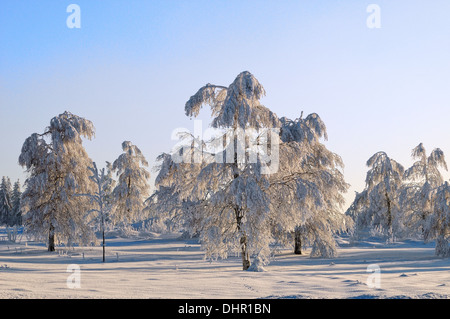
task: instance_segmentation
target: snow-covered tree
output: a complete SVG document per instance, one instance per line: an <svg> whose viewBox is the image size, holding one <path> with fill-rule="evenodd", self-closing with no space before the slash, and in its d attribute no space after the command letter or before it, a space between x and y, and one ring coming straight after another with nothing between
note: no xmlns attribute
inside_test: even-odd
<svg viewBox="0 0 450 319"><path fill-rule="evenodd" d="M9 177L3 177L0 186L0 224L4 224L7 226L14 226L22 224L21 203L21 195L22 195L19 181L16 181L12 187Z"/></svg>
<svg viewBox="0 0 450 319"><path fill-rule="evenodd" d="M113 196L115 203L113 218L115 223L136 221L144 208L144 201L148 198L150 189L148 181L150 174L146 169L148 163L140 149L135 145L128 141L124 141L122 144L123 153L113 162L112 169L118 177L117 184L113 191Z"/></svg>
<svg viewBox="0 0 450 319"><path fill-rule="evenodd" d="M2 179L0 186L0 224L7 224L7 226L10 222L11 215L13 210L12 193L12 188L10 179L7 177L3 176Z"/></svg>
<svg viewBox="0 0 450 319"><path fill-rule="evenodd" d="M446 181L445 183L438 187L434 194L432 199L434 203L432 213L427 216L424 225L424 237L426 241L436 240L435 253L437 256L444 257L450 257L450 184Z"/></svg>
<svg viewBox="0 0 450 319"><path fill-rule="evenodd" d="M177 230L184 230L188 235L193 236L198 235L199 220L202 215L195 210L196 203L184 197L180 196L180 185L183 185L183 190L195 186L187 183L192 183L196 178L195 173L198 173L190 163L176 163L173 159L171 154L163 153L156 160L161 164L156 168L159 174L156 176L155 183L156 188L154 192L146 201L146 206L145 210L148 212L148 216L152 223L164 225L169 231Z"/></svg>
<svg viewBox="0 0 450 319"><path fill-rule="evenodd" d="M404 176L405 184L401 192L400 202L403 213L404 222L409 235L416 236L423 236L424 224L427 218L432 212L434 208L433 194L436 189L443 184L444 179L439 169L448 170L443 151L438 148L434 149L428 157L422 142L412 150L412 158L416 160L412 166L406 170Z"/></svg>
<svg viewBox="0 0 450 319"><path fill-rule="evenodd" d="M25 223L27 230L38 238L48 238L48 251L54 251L56 242L63 242L69 245L76 242L87 243L92 239L92 233L85 216L90 204L88 199L75 195L79 193L90 193L93 187L87 167L91 166L92 162L82 144L82 138L91 139L94 135L94 125L89 121L67 111L51 119L50 124L42 134L34 133L25 140L19 158L19 164L26 169L28 176L25 182L26 188L22 196L22 205L25 215Z"/></svg>
<svg viewBox="0 0 450 319"><path fill-rule="evenodd" d="M209 84L199 89L197 93L188 100L185 106L185 111L187 116L198 116L201 108L205 103L210 105L213 118L212 127L219 128L257 128L255 129L279 127L279 120L275 113L274 113L260 103L259 101L265 94L264 88L250 72L244 71L238 75L232 84L227 87Z"/></svg>
<svg viewBox="0 0 450 319"><path fill-rule="evenodd" d="M110 214L113 206L111 198L112 192L115 182L112 178L112 174L110 168L105 173L105 167L99 170L95 162L93 162L93 166L87 168L91 171L92 175L89 177L95 185L96 188L94 192L90 194L78 194L81 196L87 196L94 205L94 208L91 208L89 212L96 215L93 220L100 226L100 231L102 235L103 262L105 262L105 253L106 245L105 236L106 224L109 220Z"/></svg>
<svg viewBox="0 0 450 319"><path fill-rule="evenodd" d="M391 158L384 152L376 152L367 162L367 166L370 168L366 176L366 185L365 190L357 195L354 202L347 211L346 214L355 218L355 235L360 236L366 229L376 231L386 236L388 240L392 240L401 227L400 222L399 195L399 191L402 186L402 179L404 172L403 166Z"/></svg>
<svg viewBox="0 0 450 319"><path fill-rule="evenodd" d="M210 104L212 113L212 128L223 129L223 133L210 141L199 140L193 135L186 143L187 147L176 149L171 156L166 155L160 158L162 162L157 181L157 190L151 200L162 210L180 216L198 232L207 258L226 258L230 252L240 251L244 271L251 266L251 257L255 259L257 265L266 262L271 253L270 244L294 232L295 226L304 225L304 238L313 245L314 254L327 256L334 252L332 234L340 228L345 217L337 212L337 207L344 202L341 193L348 187L340 170L342 163L340 157L329 151L317 140L326 136L325 127L316 113L306 118L294 121L278 118L276 114L261 104L259 100L265 93L262 86L250 72L243 72L227 87L207 84L188 100L185 108L187 116L197 116L203 104ZM182 160L174 161L174 157Z"/></svg>
<svg viewBox="0 0 450 319"><path fill-rule="evenodd" d="M305 118L301 117L295 120L281 118L281 137L279 167L278 171L270 176L270 186L268 191L271 201L272 218L275 224L274 229L279 241L285 241L294 237L294 252L299 255L303 246L312 245L311 256L334 257L337 251L334 235L351 227L351 220L341 213L342 207L345 201L343 197L349 186L345 181L341 170L344 165L340 156L330 151L321 143L321 139L327 139L326 126L317 114L313 113Z"/></svg>
<svg viewBox="0 0 450 319"><path fill-rule="evenodd" d="M371 213L370 210L370 203L367 189L362 190L364 191L359 192L355 192L355 198L346 211L345 215L350 217L353 221L353 227L351 230L351 240L357 240L364 236L365 231L370 230L370 224L368 220Z"/></svg>
<svg viewBox="0 0 450 319"><path fill-rule="evenodd" d="M20 182L19 180L14 183L12 194L11 197L11 201L12 207L10 220L8 224L10 226L22 225L22 221L21 200L22 194L21 189Z"/></svg>
<svg viewBox="0 0 450 319"><path fill-rule="evenodd" d="M173 180L173 184L177 189L181 201L188 202L198 208L193 210L202 212L200 238L207 257L215 258L219 257L224 258L232 251L240 250L244 271L250 267L250 255L266 256L271 236L267 211L269 207L268 198L263 189L268 187L267 179L261 174L263 166L259 157L252 153L248 137L240 138L244 131L272 128L281 126L278 117L258 101L265 93L264 88L250 72L243 72L227 87L207 84L188 100L185 106L186 116L197 116L203 104L210 104L212 113L212 128L225 129L226 133L222 140L225 149L215 151L214 156L205 156L203 145L196 145L182 154L187 162L196 154L201 154L201 159L191 166L191 173L194 178L187 182ZM247 161L252 155L255 161Z"/></svg>

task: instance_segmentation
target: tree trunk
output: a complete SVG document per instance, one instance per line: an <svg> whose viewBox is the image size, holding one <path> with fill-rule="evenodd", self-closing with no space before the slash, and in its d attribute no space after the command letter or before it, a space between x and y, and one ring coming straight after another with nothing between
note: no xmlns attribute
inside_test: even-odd
<svg viewBox="0 0 450 319"><path fill-rule="evenodd" d="M251 265L248 251L248 240L247 236L243 233L241 231L241 221L242 219L241 210L239 207L235 207L235 213L237 226L238 230L241 235L240 239L241 253L242 258L243 270L247 270L250 266Z"/></svg>
<svg viewBox="0 0 450 319"><path fill-rule="evenodd" d="M392 218L391 205L391 201L387 193L384 195L386 196L387 204L387 219L388 235L388 239L389 241L393 241L393 225Z"/></svg>
<svg viewBox="0 0 450 319"><path fill-rule="evenodd" d="M245 233L241 233L241 224L243 216L244 211L245 210L241 207L236 206L234 209L238 231L240 232L241 236L240 240L243 271L248 270L251 264L248 249L248 239ZM233 154L233 158L234 160L232 164L233 179L237 179L239 177L238 152L237 154L238 146L238 142L236 134L238 125L237 124L237 111L235 117L233 144L234 145Z"/></svg>
<svg viewBox="0 0 450 319"><path fill-rule="evenodd" d="M245 234L241 234L240 242L241 248L242 263L244 271L248 269L251 265L248 251L248 239ZM233 140L234 146L234 151L233 158L234 156L234 161L232 165L233 173L233 179L237 179L239 176L238 160L237 151L238 143L236 135L235 135ZM237 227L240 233L241 227L241 222L243 215L243 209L240 207L234 207L235 212ZM235 125L234 135L236 132L236 127Z"/></svg>
<svg viewBox="0 0 450 319"><path fill-rule="evenodd" d="M101 212L101 221L102 239L102 246L103 254L102 261L105 262L105 245L106 247L105 238L105 218L103 210L103 206L104 205L100 204Z"/></svg>
<svg viewBox="0 0 450 319"><path fill-rule="evenodd" d="M243 266L243 270L247 270L250 266L251 265L248 251L247 246L247 237L244 235L243 235L240 240L241 248L242 262Z"/></svg>
<svg viewBox="0 0 450 319"><path fill-rule="evenodd" d="M55 229L53 225L51 224L50 223L49 230L48 248L49 253L50 252L54 252L55 250Z"/></svg>
<svg viewBox="0 0 450 319"><path fill-rule="evenodd" d="M296 227L295 231L294 240L294 254L298 254L300 255L302 254L301 247L302 246L301 239L301 232L299 227Z"/></svg>
<svg viewBox="0 0 450 319"><path fill-rule="evenodd" d="M102 261L105 262L105 245L106 247L105 242L105 233L103 229L102 233L103 241L102 249L103 247L103 257Z"/></svg>

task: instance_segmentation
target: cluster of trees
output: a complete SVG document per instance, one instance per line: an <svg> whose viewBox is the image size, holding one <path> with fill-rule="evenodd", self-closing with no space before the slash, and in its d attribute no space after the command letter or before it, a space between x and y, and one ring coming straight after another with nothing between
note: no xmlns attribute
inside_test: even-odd
<svg viewBox="0 0 450 319"><path fill-rule="evenodd" d="M134 221L142 210L144 200L149 196L148 173L145 168L148 164L137 146L126 140L122 145L123 153L111 164L107 162L105 168L98 170L97 166L89 157L83 145L82 138L92 139L95 132L92 122L66 111L52 119L43 133L34 133L25 140L19 158L19 164L26 169L29 176L25 182L25 189L22 195L22 209L25 213L24 222L27 232L39 240L45 240L48 244L48 251L55 251L55 244L62 243L67 245L80 244L90 244L96 241L95 231L100 230L103 234L103 244L106 224L121 225ZM118 178L116 182L112 176L114 172Z"/></svg>
<svg viewBox="0 0 450 319"><path fill-rule="evenodd" d="M448 255L449 203L450 186L443 182L438 167L446 167L442 151L434 150L428 158L421 144L412 153L419 160L408 171L381 151L370 158L365 190L358 195L346 214L341 213L345 202L343 195L349 187L343 176L344 165L340 156L327 149L323 142L328 138L325 124L316 113L294 119L278 116L259 102L265 94L264 88L250 72L241 72L229 86L208 84L200 88L185 104L185 115L196 118L205 104L211 106L212 126L217 134L207 140L189 133L181 134L183 142L169 153L163 153L158 157L159 171L155 181L155 191L150 195L148 163L139 148L128 141L122 143L123 153L113 162L100 169L89 157L83 146L83 139L93 139L95 131L93 123L68 111L54 117L43 133L34 133L25 140L18 162L28 173L20 206L27 232L47 242L49 251L55 250L55 244L89 244L97 241L96 231L101 232L103 249L105 253L105 230L109 227L124 227L136 221L149 221L199 238L207 258L225 258L231 254L240 253L243 269L257 269L266 264L276 248L291 246L296 254L301 254L304 247L311 247L312 257L334 257L337 251L336 234L355 230L356 236L368 228L378 230L390 238L415 230L428 239L437 238L440 255Z"/></svg>
<svg viewBox="0 0 450 319"><path fill-rule="evenodd" d="M443 179L440 169L448 170L443 151L437 147L428 156L425 146L421 143L412 150L411 156L415 161L411 167L407 169L383 152L375 153L367 162L368 170L366 178L366 187L361 193L357 193L354 201L346 212L355 222L355 226L353 236L357 239L373 235L384 236L388 241L392 241L396 238L418 238L427 241L436 240L436 255L444 257L450 256L450 184Z"/></svg>
<svg viewBox="0 0 450 319"><path fill-rule="evenodd" d="M18 164L26 169L28 174L22 199L24 222L27 232L48 243L48 251L54 251L56 244L89 244L96 240L95 231L101 231L105 248L104 232L106 225L124 226L139 220L152 220L182 230L192 236L198 236L208 258L225 258L230 253L241 253L243 269L250 268L253 258L256 266L266 263L274 247L292 245L299 254L304 246L312 246L312 256L333 257L336 253L336 244L333 234L351 227L351 219L340 213L344 202L343 193L349 188L342 175L343 161L338 155L328 150L321 141L327 139L326 126L316 113L293 120L278 116L258 101L265 93L261 84L248 72L243 72L227 87L208 84L200 89L186 104L185 112L189 116L197 116L204 103L211 106L213 119L212 126L223 131L223 135L211 141L200 140L191 135L185 135L190 147L182 147L169 154L160 155L161 166L156 181L156 191L150 196L149 192L147 162L139 148L129 142L122 143L123 153L114 162L101 169L91 160L83 146L83 139L93 139L95 126L88 120L67 112L54 117L43 133L34 133L24 141ZM243 139L238 138L243 131L252 132ZM213 144L222 148L210 148Z"/></svg>
<svg viewBox="0 0 450 319"><path fill-rule="evenodd" d="M18 226L22 224L21 199L21 194L22 196L20 181L16 181L13 186L10 179L11 178L3 176L1 181L0 188L0 225L4 225L10 227L14 226Z"/></svg>

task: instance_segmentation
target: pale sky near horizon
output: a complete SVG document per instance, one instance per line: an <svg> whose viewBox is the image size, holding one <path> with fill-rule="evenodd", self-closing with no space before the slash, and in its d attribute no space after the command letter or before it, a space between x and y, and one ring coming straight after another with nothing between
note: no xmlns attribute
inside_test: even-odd
<svg viewBox="0 0 450 319"><path fill-rule="evenodd" d="M169 151L172 145L171 132L180 126L193 130L193 121L184 115L184 104L199 88L207 83L228 86L240 72L247 70L254 74L267 91L262 103L281 117L297 118L300 114L318 113L327 126L329 138L327 147L341 156L345 164L345 178L352 186L347 195L348 204L364 186L367 159L376 152L383 150L406 167L411 166L410 150L422 141L428 152L438 146L450 158L450 1L375 1L348 0L296 1L231 0L115 1L85 0L55 1L21 1L5 0L0 4L0 134L3 146L0 155L0 175L23 180L26 176L17 161L24 140L34 132L43 132L51 118L67 110L91 120L96 128L96 138L84 144L91 158L100 165L118 158L123 140L130 140L140 148L152 166L157 155ZM80 5L81 28L68 29L66 19L70 14L65 9L72 3ZM366 21L370 14L366 9L372 2L380 8L381 28L368 28Z"/></svg>

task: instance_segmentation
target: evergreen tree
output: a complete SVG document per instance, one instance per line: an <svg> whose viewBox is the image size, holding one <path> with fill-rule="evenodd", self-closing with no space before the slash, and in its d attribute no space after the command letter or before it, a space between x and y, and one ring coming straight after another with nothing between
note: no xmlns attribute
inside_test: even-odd
<svg viewBox="0 0 450 319"><path fill-rule="evenodd" d="M22 194L19 180L14 183L14 185L11 198L12 204L11 216L10 220L8 224L10 226L22 225L22 219L21 200Z"/></svg>
<svg viewBox="0 0 450 319"><path fill-rule="evenodd" d="M0 186L0 224L4 224L8 225L10 223L11 215L13 210L12 193L11 181L10 181L9 177L2 176L2 180Z"/></svg>

